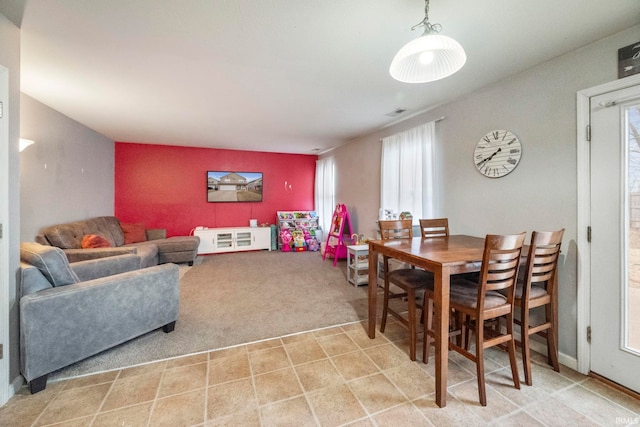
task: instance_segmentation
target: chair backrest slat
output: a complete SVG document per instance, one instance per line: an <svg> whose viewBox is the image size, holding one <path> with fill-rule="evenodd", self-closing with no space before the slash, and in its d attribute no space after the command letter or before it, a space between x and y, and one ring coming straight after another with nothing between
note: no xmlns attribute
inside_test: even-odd
<svg viewBox="0 0 640 427"><path fill-rule="evenodd" d="M431 237L445 237L449 236L449 231L448 218L436 218L434 219L421 219L419 220L421 232L421 236L424 238Z"/></svg>
<svg viewBox="0 0 640 427"><path fill-rule="evenodd" d="M378 220L379 228L382 240L396 239L401 238L413 238L412 223L412 219L407 219L405 220Z"/></svg>
<svg viewBox="0 0 640 427"><path fill-rule="evenodd" d="M484 306L484 295L486 291L506 289L510 289L509 294L510 301L513 301L513 289L516 283L522 248L526 233L522 233L515 235L487 235L485 239L485 247L484 251L480 277L480 284L478 298L478 307Z"/></svg>
<svg viewBox="0 0 640 427"><path fill-rule="evenodd" d="M530 285L534 283L544 283L548 287L557 271L557 266L564 229L551 232L539 232L535 231L532 233L527 262L525 266L525 290L527 297Z"/></svg>

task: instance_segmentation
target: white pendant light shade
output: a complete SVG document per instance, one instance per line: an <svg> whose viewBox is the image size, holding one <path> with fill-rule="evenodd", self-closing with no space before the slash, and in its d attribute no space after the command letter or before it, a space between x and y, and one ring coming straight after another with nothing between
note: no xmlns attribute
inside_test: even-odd
<svg viewBox="0 0 640 427"><path fill-rule="evenodd" d="M399 81L409 83L424 83L444 78L453 74L462 68L466 61L466 55L464 50L458 42L447 36L436 34L426 34L411 41L398 51L392 61L390 68L390 73L393 78Z"/></svg>

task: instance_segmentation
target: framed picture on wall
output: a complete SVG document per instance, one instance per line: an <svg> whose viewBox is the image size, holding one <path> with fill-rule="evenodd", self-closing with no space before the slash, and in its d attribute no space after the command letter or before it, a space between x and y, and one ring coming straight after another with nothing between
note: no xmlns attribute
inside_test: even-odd
<svg viewBox="0 0 640 427"><path fill-rule="evenodd" d="M207 171L207 202L262 202L263 198L263 176L262 172L246 172L224 171Z"/></svg>
<svg viewBox="0 0 640 427"><path fill-rule="evenodd" d="M640 72L640 41L624 47L618 50L618 78L626 77Z"/></svg>

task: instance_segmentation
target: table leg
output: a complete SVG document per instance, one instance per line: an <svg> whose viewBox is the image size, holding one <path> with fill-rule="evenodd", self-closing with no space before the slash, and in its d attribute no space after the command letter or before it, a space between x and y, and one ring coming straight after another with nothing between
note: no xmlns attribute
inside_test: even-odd
<svg viewBox="0 0 640 427"><path fill-rule="evenodd" d="M374 251L369 247L369 253L368 290L368 334L371 339L375 339L376 321L377 293L377 277L378 253Z"/></svg>
<svg viewBox="0 0 640 427"><path fill-rule="evenodd" d="M444 266L441 270L434 272L435 286L435 296L434 307L436 314L434 319L435 327L435 349L436 393L435 403L440 407L446 407L448 363L449 320L449 303L450 281L450 270Z"/></svg>

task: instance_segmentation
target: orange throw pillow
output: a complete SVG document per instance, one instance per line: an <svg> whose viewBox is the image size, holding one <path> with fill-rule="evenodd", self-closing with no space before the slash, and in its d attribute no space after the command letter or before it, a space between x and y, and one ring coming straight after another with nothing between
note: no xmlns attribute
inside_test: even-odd
<svg viewBox="0 0 640 427"><path fill-rule="evenodd" d="M146 229L144 223L121 223L121 227L124 233L125 239L125 244L137 243L146 241Z"/></svg>
<svg viewBox="0 0 640 427"><path fill-rule="evenodd" d="M107 239L102 236L98 235L85 235L82 240L81 245L82 249L93 248L111 247L111 243Z"/></svg>

